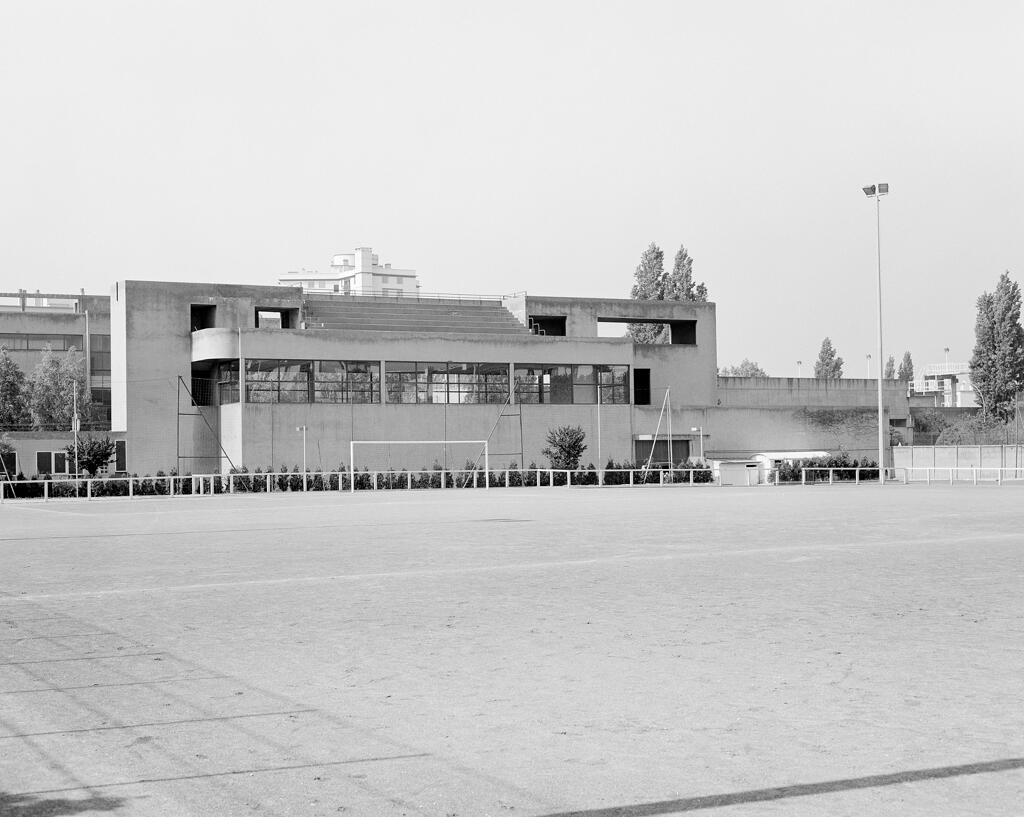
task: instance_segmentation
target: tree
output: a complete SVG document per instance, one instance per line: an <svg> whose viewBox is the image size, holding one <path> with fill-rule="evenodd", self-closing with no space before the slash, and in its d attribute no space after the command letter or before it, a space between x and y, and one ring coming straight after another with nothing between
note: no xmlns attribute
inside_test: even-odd
<svg viewBox="0 0 1024 817"><path fill-rule="evenodd" d="M582 454L588 447L584 444L585 434L581 427L565 425L549 431L546 438L547 447L540 452L548 458L553 469L565 469L574 470L579 467Z"/></svg>
<svg viewBox="0 0 1024 817"><path fill-rule="evenodd" d="M768 373L757 363L746 358L739 364L732 367L722 367L719 373L723 376L740 377L769 377Z"/></svg>
<svg viewBox="0 0 1024 817"><path fill-rule="evenodd" d="M97 472L115 458L116 444L107 437L95 438L88 435L79 438L78 445L78 464L79 468L88 472L90 476L95 476ZM75 451L75 446L72 442L65 449L69 463L74 463Z"/></svg>
<svg viewBox="0 0 1024 817"><path fill-rule="evenodd" d="M914 380L914 366L910 351L905 351L900 364L896 375L896 379L911 382Z"/></svg>
<svg viewBox="0 0 1024 817"><path fill-rule="evenodd" d="M14 427L26 425L31 421L28 408L28 388L24 374L20 368L10 356L6 348L0 348L0 427Z"/></svg>
<svg viewBox="0 0 1024 817"><path fill-rule="evenodd" d="M664 293L664 300L671 300L703 303L707 301L707 288L703 282L695 283L693 276L693 260L684 246L680 246L674 260L673 271L665 278Z"/></svg>
<svg viewBox="0 0 1024 817"><path fill-rule="evenodd" d="M58 355L47 346L31 377L29 406L33 425L38 429L54 428L70 429L72 425L74 397L77 393L78 414L83 415L90 402L89 391L86 387L84 362L81 356L72 348L63 355Z"/></svg>
<svg viewBox="0 0 1024 817"><path fill-rule="evenodd" d="M664 300L665 290L664 253L653 241L644 252L634 274L634 283L631 290L631 297L635 300ZM628 331L635 343L650 344L658 342L665 330L665 326L660 324L629 324Z"/></svg>
<svg viewBox="0 0 1024 817"><path fill-rule="evenodd" d="M1003 272L993 294L985 292L977 300L978 312L975 325L976 342L970 365L971 381L981 400L982 412L985 416L1005 422L1014 416L1016 397L1024 386L1024 328L1020 324L1021 296L1018 284L1010 279L1008 272Z"/></svg>
<svg viewBox="0 0 1024 817"><path fill-rule="evenodd" d="M893 380L897 379L896 372L896 368L894 356L890 354L885 364L883 379L888 380Z"/></svg>
<svg viewBox="0 0 1024 817"><path fill-rule="evenodd" d="M814 367L815 377L819 379L838 379L842 377L843 358L837 356L836 352L829 337L825 337L820 348L819 355Z"/></svg>

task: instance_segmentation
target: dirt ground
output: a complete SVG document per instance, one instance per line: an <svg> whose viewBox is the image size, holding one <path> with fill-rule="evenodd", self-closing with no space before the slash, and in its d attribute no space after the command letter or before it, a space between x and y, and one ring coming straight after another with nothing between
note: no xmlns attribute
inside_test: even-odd
<svg viewBox="0 0 1024 817"><path fill-rule="evenodd" d="M1024 796L1024 488L896 485L734 489L671 487L189 497L0 505L0 815L363 815L629 817L695 812L707 816L1019 815Z"/></svg>

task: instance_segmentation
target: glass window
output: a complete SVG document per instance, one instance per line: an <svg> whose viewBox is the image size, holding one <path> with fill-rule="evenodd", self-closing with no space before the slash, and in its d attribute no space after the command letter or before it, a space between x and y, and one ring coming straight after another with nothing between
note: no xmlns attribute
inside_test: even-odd
<svg viewBox="0 0 1024 817"><path fill-rule="evenodd" d="M577 404L592 404L597 402L597 380L596 367L592 365L575 365L573 369L573 394L572 403Z"/></svg>
<svg viewBox="0 0 1024 817"><path fill-rule="evenodd" d="M225 361L219 365L217 374L218 392L218 401L220 405L239 403L239 360Z"/></svg>
<svg viewBox="0 0 1024 817"><path fill-rule="evenodd" d="M259 403L310 403L310 378L312 362L307 360L246 360L246 398L248 402Z"/></svg>
<svg viewBox="0 0 1024 817"><path fill-rule="evenodd" d="M92 334L90 337L90 369L92 374L109 374L111 370L110 335L98 335Z"/></svg>
<svg viewBox="0 0 1024 817"><path fill-rule="evenodd" d="M22 350L27 349L27 336L19 334L0 334L0 346L9 350Z"/></svg>
<svg viewBox="0 0 1024 817"><path fill-rule="evenodd" d="M447 403L447 363L418 363L417 368L417 403Z"/></svg>
<svg viewBox="0 0 1024 817"><path fill-rule="evenodd" d="M388 403L415 403L417 390L416 385L416 364L412 362L386 361L385 366L385 383Z"/></svg>
<svg viewBox="0 0 1024 817"><path fill-rule="evenodd" d="M598 367L601 403L606 404L629 404L629 367L625 365L607 365Z"/></svg>
<svg viewBox="0 0 1024 817"><path fill-rule="evenodd" d="M333 403L379 403L379 363L374 361L314 361L314 402Z"/></svg>

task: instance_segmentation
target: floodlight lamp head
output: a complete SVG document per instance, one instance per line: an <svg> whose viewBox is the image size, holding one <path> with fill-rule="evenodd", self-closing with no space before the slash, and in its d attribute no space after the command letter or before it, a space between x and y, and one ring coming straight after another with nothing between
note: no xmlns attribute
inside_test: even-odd
<svg viewBox="0 0 1024 817"><path fill-rule="evenodd" d="M691 427L691 432L700 432L700 428L698 427Z"/></svg>
<svg viewBox="0 0 1024 817"><path fill-rule="evenodd" d="M876 185L867 186L862 188L866 196L871 197L876 194Z"/></svg>
<svg viewBox="0 0 1024 817"><path fill-rule="evenodd" d="M886 195L889 191L889 187L888 183L878 183L878 195Z"/></svg>

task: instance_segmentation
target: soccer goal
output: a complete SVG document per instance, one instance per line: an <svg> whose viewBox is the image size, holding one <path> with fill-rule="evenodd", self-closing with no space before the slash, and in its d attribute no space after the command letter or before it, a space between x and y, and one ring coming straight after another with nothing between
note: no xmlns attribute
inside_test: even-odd
<svg viewBox="0 0 1024 817"><path fill-rule="evenodd" d="M355 452L357 446L384 446L388 447L399 446L427 446L438 445L445 446L446 450L449 446L476 446L477 452L475 463L479 461L479 451L482 446L483 461L484 487L489 489L489 445L487 440L354 440L350 442L349 473L350 492L355 492L356 476L356 456ZM463 469L448 469L452 471L458 471ZM382 470L391 471L390 467Z"/></svg>

